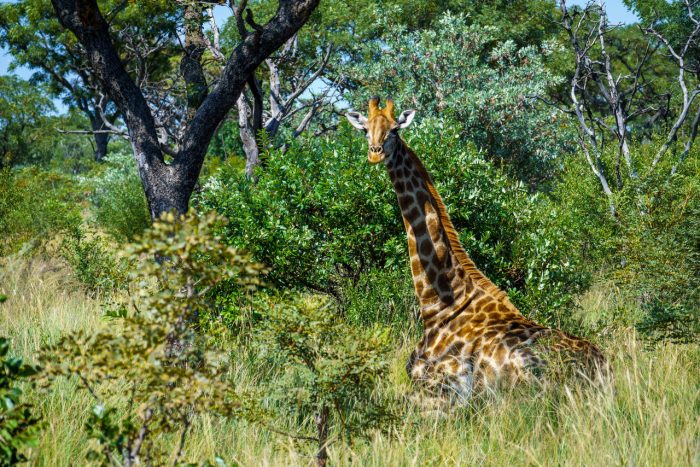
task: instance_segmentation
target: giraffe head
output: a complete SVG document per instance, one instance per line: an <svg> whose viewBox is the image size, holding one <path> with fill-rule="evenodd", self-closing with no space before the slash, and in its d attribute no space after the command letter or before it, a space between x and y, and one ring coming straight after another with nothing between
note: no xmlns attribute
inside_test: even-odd
<svg viewBox="0 0 700 467"><path fill-rule="evenodd" d="M365 132L369 145L368 159L370 163L375 164L381 162L388 156L393 154L398 142L398 130L409 126L415 115L415 110L408 110L401 113L397 120L394 116L394 103L392 99L387 99L384 109L379 107L379 97L375 96L369 100L369 113L367 118L358 112L348 112L346 116L351 124L356 128Z"/></svg>

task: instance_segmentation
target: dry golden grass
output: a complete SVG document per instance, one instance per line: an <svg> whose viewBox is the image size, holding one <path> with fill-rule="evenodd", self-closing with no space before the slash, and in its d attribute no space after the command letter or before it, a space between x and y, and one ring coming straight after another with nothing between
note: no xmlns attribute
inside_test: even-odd
<svg viewBox="0 0 700 467"><path fill-rule="evenodd" d="M398 340L390 375L378 391L389 392L407 412L401 423L388 433L375 433L369 441L360 441L351 446L336 444L330 448L332 465L593 465L636 465L667 466L700 465L700 348L696 345L665 345L649 351L631 330L607 333L602 344L613 365L616 384L602 391L560 389L547 391L528 388L486 399L475 400L471 407L460 408L442 416L427 415L406 397L411 388L403 368L413 337ZM0 292L7 294L10 299L0 307L0 334L11 338L14 351L30 361L41 346L65 332L79 328L89 329L100 325L100 302L85 295L71 280L68 269L51 261L10 259L0 264ZM308 455L312 450L295 444L292 440L269 432L259 425L213 418L198 421L189 442L186 458L194 460L221 456L231 465L307 465L313 460ZM61 381L48 392L30 391L28 396L44 417L46 426L39 446L30 452L33 465L82 465L88 443L83 431L83 423L93 401L71 381ZM582 299L585 312L611 311L605 308L619 308L615 293L598 288ZM253 386L257 383L254 369L241 363L234 367L232 380L243 386Z"/></svg>

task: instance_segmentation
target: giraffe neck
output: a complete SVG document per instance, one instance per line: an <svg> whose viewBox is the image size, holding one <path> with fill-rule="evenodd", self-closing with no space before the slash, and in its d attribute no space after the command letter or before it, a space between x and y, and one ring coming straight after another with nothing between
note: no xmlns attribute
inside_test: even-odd
<svg viewBox="0 0 700 467"><path fill-rule="evenodd" d="M409 253L415 291L419 301L425 328L441 326L484 296L491 296L506 306L515 310L505 294L478 270L464 250L460 242L439 195L435 189L428 173L417 157L403 141L399 140L393 154L384 159L396 192L408 238Z"/></svg>

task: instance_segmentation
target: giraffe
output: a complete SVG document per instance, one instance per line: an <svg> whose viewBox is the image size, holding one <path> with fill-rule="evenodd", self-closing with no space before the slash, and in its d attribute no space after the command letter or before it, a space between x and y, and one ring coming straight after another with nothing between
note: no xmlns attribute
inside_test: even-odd
<svg viewBox="0 0 700 467"><path fill-rule="evenodd" d="M416 385L442 395L467 399L475 392L535 379L557 365L583 373L597 381L607 370L607 363L601 352L590 342L563 332L540 325L525 317L510 301L506 293L489 280L476 266L462 246L441 198L423 164L398 134L398 130L408 127L414 118L415 110L406 110L395 119L393 101L389 98L381 109L378 96L369 100L369 113L367 117L357 112L348 112L346 116L352 125L365 133L369 144L368 159L371 164L384 162L395 190L407 235L410 264L415 292L419 302L425 333L409 358L406 369L410 377Z"/></svg>

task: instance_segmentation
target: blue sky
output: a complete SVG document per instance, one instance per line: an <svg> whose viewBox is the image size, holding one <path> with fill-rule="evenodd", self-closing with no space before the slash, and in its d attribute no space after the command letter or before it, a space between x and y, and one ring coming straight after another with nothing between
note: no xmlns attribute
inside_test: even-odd
<svg viewBox="0 0 700 467"><path fill-rule="evenodd" d="M607 12L611 23L622 23L627 24L637 22L638 18L634 13L628 10L621 0L607 0L605 3ZM586 4L587 0L570 0L569 4L582 6Z"/></svg>
<svg viewBox="0 0 700 467"><path fill-rule="evenodd" d="M637 21L637 17L633 13L628 10L621 0L609 0L605 2L610 21L614 23L632 23ZM4 75L8 73L8 67L11 61L11 57L5 49L0 49L0 75ZM228 9L224 7L216 7L215 15L220 25L225 18L229 16ZM19 68L14 72L22 78L27 78L32 74L27 68ZM576 5L582 5L586 3L586 0L571 0L570 3ZM0 1L0 3L7 3L4 1Z"/></svg>

